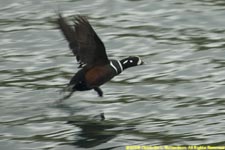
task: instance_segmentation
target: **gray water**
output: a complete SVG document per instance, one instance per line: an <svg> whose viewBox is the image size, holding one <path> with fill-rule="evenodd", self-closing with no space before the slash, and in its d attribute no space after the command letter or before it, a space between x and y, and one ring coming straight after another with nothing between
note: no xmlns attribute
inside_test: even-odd
<svg viewBox="0 0 225 150"><path fill-rule="evenodd" d="M19 0L0 0L0 117L0 150L46 150L109 149L122 150L127 145L225 145L225 20L225 0L219 0L96 0ZM102 86L104 97L100 99L94 91L76 92L72 97L61 104L55 105L55 101L62 96L59 91L67 84L74 73L78 71L77 64L66 42L54 23L58 11L62 12L67 19L72 20L74 14L87 15L91 23L107 48L107 53L110 58L119 59L132 55L139 55L146 64L129 69ZM106 120L100 121L98 115L104 112Z"/></svg>

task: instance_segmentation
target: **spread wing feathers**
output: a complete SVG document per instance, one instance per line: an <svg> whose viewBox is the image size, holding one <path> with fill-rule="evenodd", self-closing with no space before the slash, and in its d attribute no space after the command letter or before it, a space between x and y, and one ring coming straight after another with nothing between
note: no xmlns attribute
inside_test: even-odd
<svg viewBox="0 0 225 150"><path fill-rule="evenodd" d="M70 26L62 16L60 13L59 16L57 23L65 38L69 43L69 46L73 53L76 57L78 62L82 63L80 64L85 64L90 67L94 65L102 65L107 64L110 62L109 61L106 54L105 47L103 43L94 30L88 21L86 17L82 16L75 16L74 21L74 26Z"/></svg>

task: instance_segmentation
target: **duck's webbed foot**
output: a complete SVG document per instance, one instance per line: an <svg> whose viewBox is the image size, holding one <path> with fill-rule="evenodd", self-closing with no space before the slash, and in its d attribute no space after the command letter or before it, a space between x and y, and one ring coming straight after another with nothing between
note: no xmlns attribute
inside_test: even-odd
<svg viewBox="0 0 225 150"><path fill-rule="evenodd" d="M97 92L100 97L104 96L103 95L103 91L98 87L95 87L94 90Z"/></svg>
<svg viewBox="0 0 225 150"><path fill-rule="evenodd" d="M94 116L94 118L100 120L100 121L104 121L105 120L105 116L104 113L100 113L99 115Z"/></svg>

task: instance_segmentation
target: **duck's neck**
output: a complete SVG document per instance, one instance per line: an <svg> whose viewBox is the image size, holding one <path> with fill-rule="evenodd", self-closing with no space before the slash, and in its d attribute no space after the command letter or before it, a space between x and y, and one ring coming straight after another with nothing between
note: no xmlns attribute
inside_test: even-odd
<svg viewBox="0 0 225 150"><path fill-rule="evenodd" d="M120 61L116 60L110 60L110 66L115 70L117 74L120 74L124 69Z"/></svg>

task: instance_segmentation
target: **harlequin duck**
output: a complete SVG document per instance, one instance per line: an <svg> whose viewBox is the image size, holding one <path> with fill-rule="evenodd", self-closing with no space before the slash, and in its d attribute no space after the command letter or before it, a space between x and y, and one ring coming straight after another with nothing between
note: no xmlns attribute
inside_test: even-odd
<svg viewBox="0 0 225 150"><path fill-rule="evenodd" d="M71 92L59 101L69 98L75 91L84 91L94 89L98 94L101 98L104 95L100 87L102 85L113 78L115 76L119 74L124 70L131 67L143 64L143 61L137 56L131 56L123 59L119 61L117 60L109 60L106 53L105 47L103 43L94 30L89 22L85 16L78 15L74 17L74 25L70 26L62 16L63 15L59 14L57 21L58 26L65 38L69 42L69 47L72 51L76 58L79 64L79 68L82 68L73 76L68 85L63 91L67 91Z"/></svg>

